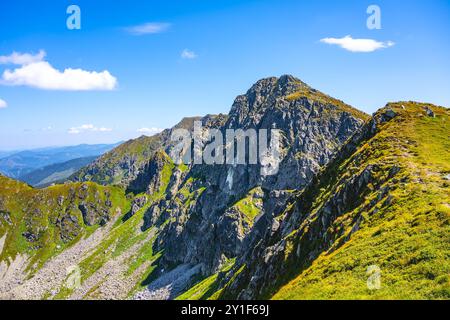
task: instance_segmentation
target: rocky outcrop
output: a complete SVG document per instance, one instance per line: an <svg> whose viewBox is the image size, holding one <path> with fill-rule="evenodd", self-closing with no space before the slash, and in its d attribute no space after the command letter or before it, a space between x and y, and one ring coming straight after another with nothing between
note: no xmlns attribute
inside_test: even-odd
<svg viewBox="0 0 450 320"><path fill-rule="evenodd" d="M363 124L367 117L354 109L311 88L301 81L290 76L284 76L280 78L270 78L259 81L245 94L236 98L226 122L219 128L225 137L227 129L279 129L282 133L282 160L277 174L270 176L261 176L261 164L237 165L194 165L185 179L196 179L198 185L189 188L189 193L200 187L206 190L188 202L189 206L181 205L177 194L162 205L151 208L148 221L164 213L172 218L162 231L156 243L156 250L165 250L160 265L167 266L180 263L189 264L202 264L203 274L210 274L218 270L226 259L238 256L242 251L245 237L252 228L256 229L259 223L249 225L244 215L231 207L247 195L253 188L261 187L266 195L262 200L260 215L266 219L274 214L275 207L281 208L286 205L287 190L300 190L307 186L322 167L328 163L339 149Z"/></svg>
<svg viewBox="0 0 450 320"><path fill-rule="evenodd" d="M68 243L76 238L80 233L82 228L79 223L78 219L75 215L68 213L67 213L56 221L56 225L60 230L60 236L63 241L63 242Z"/></svg>
<svg viewBox="0 0 450 320"><path fill-rule="evenodd" d="M134 199L133 200L131 210L131 216L133 216L135 214L146 205L148 200L147 197L148 196L143 195L141 196L139 196Z"/></svg>
<svg viewBox="0 0 450 320"><path fill-rule="evenodd" d="M136 178L128 185L127 191L137 194L144 192L151 194L155 193L161 188L162 184L162 178L163 170L164 166L170 163L171 161L166 154L162 151L157 151L152 158L140 171Z"/></svg>

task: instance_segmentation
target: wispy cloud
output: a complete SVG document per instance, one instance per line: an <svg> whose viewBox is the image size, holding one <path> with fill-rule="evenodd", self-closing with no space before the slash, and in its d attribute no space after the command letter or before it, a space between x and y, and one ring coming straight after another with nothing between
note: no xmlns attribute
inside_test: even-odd
<svg viewBox="0 0 450 320"><path fill-rule="evenodd" d="M35 54L26 53L24 54L16 52L13 52L11 55L7 56L0 56L0 64L8 64L21 65L25 65L41 61L43 61L46 55L46 53L44 50L40 50L39 53Z"/></svg>
<svg viewBox="0 0 450 320"><path fill-rule="evenodd" d="M126 31L134 35L156 34L165 32L166 31L171 27L171 23L150 22L126 28Z"/></svg>
<svg viewBox="0 0 450 320"><path fill-rule="evenodd" d="M68 133L71 134L79 134L85 132L111 132L112 130L113 129L102 127L97 127L91 124L85 124L78 127L73 127L68 130Z"/></svg>
<svg viewBox="0 0 450 320"><path fill-rule="evenodd" d="M144 127L137 130L137 132L141 133L145 135L153 135L161 132L164 130L160 128L156 128L154 127L148 128Z"/></svg>
<svg viewBox="0 0 450 320"><path fill-rule="evenodd" d="M354 39L349 35L342 38L326 38L319 40L323 43L333 45L337 45L346 50L352 52L365 52L363 53L373 52L377 50L386 48L391 47L395 45L395 43L391 41L383 42L378 41L373 39Z"/></svg>
<svg viewBox="0 0 450 320"><path fill-rule="evenodd" d="M194 52L188 49L184 49L181 53L181 58L186 59L194 59L198 57L198 55Z"/></svg>
<svg viewBox="0 0 450 320"><path fill-rule="evenodd" d="M0 109L8 107L7 106L7 105L6 101L5 101L1 99L0 100Z"/></svg>
<svg viewBox="0 0 450 320"><path fill-rule="evenodd" d="M90 71L68 68L63 71L56 70L49 62L44 61L46 54L42 49L38 54L34 55L27 53L23 54L15 52L8 56L0 56L0 64L11 64L21 66L13 70L6 70L3 72L0 84L14 86L27 86L47 90L85 91L96 90L113 90L117 85L117 79L106 70L101 72Z"/></svg>
<svg viewBox="0 0 450 320"><path fill-rule="evenodd" d="M27 128L22 131L29 133L30 132L49 132L53 130L53 127L49 126L45 127L43 127L39 129L36 128L34 129Z"/></svg>

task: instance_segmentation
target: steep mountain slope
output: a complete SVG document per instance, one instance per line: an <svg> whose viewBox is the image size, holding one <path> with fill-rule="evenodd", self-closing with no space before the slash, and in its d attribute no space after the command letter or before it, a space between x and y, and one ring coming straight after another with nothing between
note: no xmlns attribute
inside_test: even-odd
<svg viewBox="0 0 450 320"><path fill-rule="evenodd" d="M117 185L126 189L131 185L135 186L133 190L135 192L137 182L146 174L146 168L158 150L165 150L169 151L173 144L170 138L173 130L180 129L186 129L192 131L194 126L194 121L201 121L205 125L218 125L214 122L223 122L226 117L223 115L209 115L202 118L198 117L185 118L173 127L153 136L142 136L138 139L130 140L105 154L92 164L82 169L70 178L74 181L92 181L104 185ZM145 186L139 186L139 189L146 190Z"/></svg>
<svg viewBox="0 0 450 320"><path fill-rule="evenodd" d="M425 104L404 102L389 105L377 113L372 120L353 137L330 164L305 190L295 193L285 208L281 208L273 217L261 218L249 236L244 255L237 260L234 270L208 278L179 298L221 298L330 299L382 298L407 299L450 298L448 274L450 270L449 247L450 189L449 185L450 159L450 113L448 109ZM365 282L379 269L381 273L381 287L377 290L370 290Z"/></svg>
<svg viewBox="0 0 450 320"><path fill-rule="evenodd" d="M92 233L100 226L107 224L110 220L120 216L122 211L127 209L127 201L123 191L114 187L103 187L90 183L80 183L60 185L40 190L34 189L23 183L0 176L0 275L2 279L0 287L0 295L36 272L51 258L58 255Z"/></svg>
<svg viewBox="0 0 450 320"><path fill-rule="evenodd" d="M398 113L390 123L380 126L380 133L359 149L338 171L338 176L345 179L344 175L363 176L359 173L366 173L367 186L358 192L360 204L341 213L330 227L329 234L336 228L342 228L333 245L316 259L312 265L291 282L281 288L274 299L324 298L421 299L450 299L450 293L450 156L450 113L448 109L423 104L401 103L388 105L387 109ZM366 283L373 269L379 269L381 276L379 290L369 290ZM347 184L343 181L336 180L331 192ZM365 169L356 171L355 164Z"/></svg>
<svg viewBox="0 0 450 320"><path fill-rule="evenodd" d="M69 243L85 231L84 226L91 227L105 224L116 213L116 209L124 205L125 199L123 192L118 188L102 187L87 183L80 183L55 186L40 190L34 189L22 183L0 176L1 187L0 200L1 219L0 232L2 236L8 233L7 242L12 246L3 248L2 257L8 256L13 257L18 253L25 253L28 249L47 252L55 249L55 244Z"/></svg>
<svg viewBox="0 0 450 320"><path fill-rule="evenodd" d="M339 101L318 92L292 76L259 80L245 95L237 97L226 122L220 129L226 135L226 129L278 129L282 131L281 152L281 161L278 172L273 175L261 175L261 163L253 165L194 165L173 191L171 197L153 205L146 215L148 221L157 221L160 216L172 218L157 239L155 248L165 251L160 262L161 268L166 270L172 266L180 264L202 265L202 274L206 275L220 270L231 259L241 254L246 234L253 228L254 223L260 215L271 214L276 203L282 206L293 189L301 189L307 185L322 166L326 165L338 149L360 127L368 116Z"/></svg>
<svg viewBox="0 0 450 320"><path fill-rule="evenodd" d="M155 158L163 162L161 170L155 173L154 180L161 181L151 195L125 196L124 190L113 186L106 187L90 182L66 184L39 190L33 189L25 184L0 176L0 200L1 208L0 229L0 298L31 299L61 299L68 298L77 299L86 298L123 299L129 297L145 280L156 266L152 265L161 253L153 252L153 242L158 232L157 228L142 228L144 214L151 203L165 197L171 172L178 169L165 153L161 151L155 154ZM82 281L80 286L73 285L73 278Z"/></svg>
<svg viewBox="0 0 450 320"><path fill-rule="evenodd" d="M43 167L53 164L65 162L73 159L85 157L99 156L117 146L118 144L102 144L98 145L82 145L66 147L60 147L21 151L0 159L0 172L12 178L16 179L30 172Z"/></svg>
<svg viewBox="0 0 450 320"><path fill-rule="evenodd" d="M94 161L97 157L87 157L70 160L66 162L54 164L41 168L40 168L25 175L21 175L18 179L27 183L35 187L45 187L50 185L54 183L59 183L63 182L73 174L82 168L88 165Z"/></svg>

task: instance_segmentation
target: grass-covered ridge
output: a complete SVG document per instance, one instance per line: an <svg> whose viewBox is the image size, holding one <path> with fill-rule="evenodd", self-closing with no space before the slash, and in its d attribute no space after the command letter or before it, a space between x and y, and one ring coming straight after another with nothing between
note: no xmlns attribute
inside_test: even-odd
<svg viewBox="0 0 450 320"><path fill-rule="evenodd" d="M129 204L123 191L115 187L105 187L92 183L73 183L49 187L45 189L34 189L25 184L0 175L0 238L6 236L4 246L0 256L0 261L11 261L19 254L30 256L29 267L35 270L51 257L59 253L76 242L92 233L95 229L112 219L121 212L128 210Z"/></svg>
<svg viewBox="0 0 450 320"><path fill-rule="evenodd" d="M134 176L127 176L133 167L140 168L153 157L155 153L161 146L161 135L150 136L142 136L139 138L125 142L102 156L90 165L82 169L71 177L72 180L93 181L103 185L114 185L125 186L126 180L137 178Z"/></svg>
<svg viewBox="0 0 450 320"><path fill-rule="evenodd" d="M299 85L298 90L291 94L289 94L284 98L288 101L294 101L304 99L306 99L314 103L319 103L325 105L336 106L340 110L348 113L354 116L359 119L366 120L370 119L369 115L347 104L340 100L334 98L321 92L306 85Z"/></svg>
<svg viewBox="0 0 450 320"><path fill-rule="evenodd" d="M355 204L342 211L326 231L338 235L331 246L290 282L280 288L272 298L278 299L450 299L450 246L450 188L448 178L450 171L450 114L448 109L420 103L402 102L389 105L377 114L376 118L385 113L396 114L392 120L380 125L379 131L373 138L364 142L354 154L335 169L336 176L320 189L310 213L311 220L286 238L288 255L295 254L298 245L307 243L301 240L308 235L308 228L314 228L314 221L324 218L323 206L344 187L346 183L369 168L372 178ZM381 271L381 289L371 291L366 283L369 276L367 272L370 266L377 266Z"/></svg>

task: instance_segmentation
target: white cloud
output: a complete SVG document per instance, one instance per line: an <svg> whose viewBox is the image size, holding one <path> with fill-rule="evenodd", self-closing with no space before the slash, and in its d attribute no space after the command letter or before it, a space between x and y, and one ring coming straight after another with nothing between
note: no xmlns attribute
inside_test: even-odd
<svg viewBox="0 0 450 320"><path fill-rule="evenodd" d="M21 65L25 65L41 61L43 61L46 55L46 51L40 50L38 54L35 55L27 53L23 54L22 53L14 52L11 55L7 56L0 56L0 64L8 64Z"/></svg>
<svg viewBox="0 0 450 320"><path fill-rule="evenodd" d="M8 107L7 106L7 105L6 101L5 101L1 99L0 100L0 109Z"/></svg>
<svg viewBox="0 0 450 320"><path fill-rule="evenodd" d="M152 127L150 128L141 128L136 131L138 132L147 135L153 135L161 132L163 129Z"/></svg>
<svg viewBox="0 0 450 320"><path fill-rule="evenodd" d="M95 127L94 125L90 124L85 124L78 127L73 127L68 130L68 133L71 134L79 134L85 132L111 132L112 130L113 129L102 127Z"/></svg>
<svg viewBox="0 0 450 320"><path fill-rule="evenodd" d="M181 58L186 59L194 59L198 57L196 53L188 49L184 49L181 54Z"/></svg>
<svg viewBox="0 0 450 320"><path fill-rule="evenodd" d="M333 45L337 45L346 50L353 52L373 52L380 49L391 47L395 45L395 43L391 41L383 42L378 41L371 39L354 39L349 35L342 38L326 38L319 40L323 43Z"/></svg>
<svg viewBox="0 0 450 320"><path fill-rule="evenodd" d="M147 23L140 25L134 26L126 28L127 31L132 34L135 35L156 34L161 33L166 31L170 28L171 24L170 23L166 23L150 22L151 23Z"/></svg>
<svg viewBox="0 0 450 320"><path fill-rule="evenodd" d="M45 50L36 55L15 53L9 56L0 56L0 63L5 64L16 64L21 66L13 70L4 70L0 84L14 86L28 86L41 89L48 90L86 91L91 90L113 90L117 85L117 79L106 70L101 72L87 71L80 69L76 69L68 68L63 71L56 70L49 62L43 60L45 56Z"/></svg>

